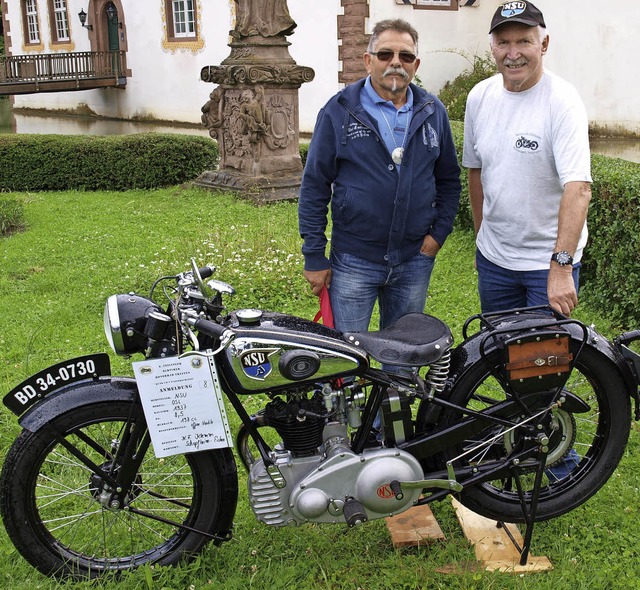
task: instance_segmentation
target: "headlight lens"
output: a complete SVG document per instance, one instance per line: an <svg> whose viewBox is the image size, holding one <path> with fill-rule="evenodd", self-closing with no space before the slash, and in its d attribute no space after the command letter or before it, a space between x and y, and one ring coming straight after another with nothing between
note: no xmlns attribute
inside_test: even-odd
<svg viewBox="0 0 640 590"><path fill-rule="evenodd" d="M114 352L119 355L130 355L144 350L147 340L144 330L149 314L153 312L163 313L161 308L152 301L134 294L119 294L110 296L106 302L104 314L104 328L107 339Z"/></svg>

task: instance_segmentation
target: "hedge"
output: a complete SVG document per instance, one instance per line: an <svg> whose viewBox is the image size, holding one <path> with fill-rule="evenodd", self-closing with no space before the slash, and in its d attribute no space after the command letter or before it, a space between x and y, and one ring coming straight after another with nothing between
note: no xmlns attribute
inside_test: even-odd
<svg viewBox="0 0 640 590"><path fill-rule="evenodd" d="M640 164L592 153L592 198L588 215L589 240L584 252L580 278L581 290L580 297L605 314L610 321L624 330L640 328ZM462 192L459 212L456 221L456 228L473 231L473 221L468 192L467 170L461 169ZM461 122L451 121L454 139L460 162L462 157L463 126Z"/></svg>
<svg viewBox="0 0 640 590"><path fill-rule="evenodd" d="M606 313L607 317L624 329L640 329L640 164L600 155L592 154L592 199L588 216L589 240L585 251L581 273L582 294L590 303Z"/></svg>
<svg viewBox="0 0 640 590"><path fill-rule="evenodd" d="M459 210L455 220L455 227L464 230L473 230L474 226L468 191L468 179L467 170L461 167L461 173L460 177L462 188ZM462 161L464 126L462 122L452 120L451 123L453 138L459 162Z"/></svg>
<svg viewBox="0 0 640 590"><path fill-rule="evenodd" d="M17 191L50 190L125 190L135 188L155 188L179 184L195 178L202 172L216 167L218 159L217 143L205 137L175 134L145 133L130 135L108 136L89 136L0 134L0 190Z"/></svg>

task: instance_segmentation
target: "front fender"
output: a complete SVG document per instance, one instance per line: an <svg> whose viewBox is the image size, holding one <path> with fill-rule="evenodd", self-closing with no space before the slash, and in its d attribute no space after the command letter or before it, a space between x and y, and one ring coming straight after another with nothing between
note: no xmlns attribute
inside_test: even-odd
<svg viewBox="0 0 640 590"><path fill-rule="evenodd" d="M133 401L137 395L137 386L134 378L108 376L70 384L59 389L28 410L19 420L20 425L25 429L31 432L35 432L49 422L69 411L82 406L100 402Z"/></svg>
<svg viewBox="0 0 640 590"><path fill-rule="evenodd" d="M447 390L451 390L459 379L476 363L485 362L485 357L499 349L503 342L524 331L533 333L537 329L549 329L549 323L554 320L548 315L542 314L513 314L500 317L497 327L500 333L496 336L486 337L490 334L490 330L481 330L468 338L455 348L452 354L451 366L447 383ZM572 347L578 349L584 340L584 345L596 350L614 367L621 376L625 384L628 394L635 402L637 409L639 402L637 383L631 370L620 352L611 341L601 335L592 327L587 326L576 320L572 320L562 324L562 328L570 334Z"/></svg>

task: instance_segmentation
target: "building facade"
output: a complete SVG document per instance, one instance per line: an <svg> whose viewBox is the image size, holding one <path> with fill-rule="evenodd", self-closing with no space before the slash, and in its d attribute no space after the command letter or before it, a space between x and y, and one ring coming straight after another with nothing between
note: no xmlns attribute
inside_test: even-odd
<svg viewBox="0 0 640 590"><path fill-rule="evenodd" d="M200 80L201 68L220 64L229 54L229 32L234 26L236 0L1 0L7 57L13 58L86 55L95 56L117 51L125 59L120 78L104 87L82 88L80 82L73 88L49 92L43 83L28 93L11 95L14 108L93 114L108 118L198 123L213 86ZM314 68L315 79L299 88L300 132L311 132L319 109L340 88L364 75L362 59L373 23L384 18L405 18L420 32L420 80L428 90L437 93L443 85L468 67L471 56L484 54L489 48L487 31L497 0L288 0L288 9L297 26L290 40L289 53L299 65ZM640 135L640 78L631 71L639 44L635 29L640 21L640 3L627 1L606 4L599 0L536 0L536 5L544 12L551 40L545 66L575 84L583 98L593 127L615 133ZM3 82L0 71L0 94Z"/></svg>

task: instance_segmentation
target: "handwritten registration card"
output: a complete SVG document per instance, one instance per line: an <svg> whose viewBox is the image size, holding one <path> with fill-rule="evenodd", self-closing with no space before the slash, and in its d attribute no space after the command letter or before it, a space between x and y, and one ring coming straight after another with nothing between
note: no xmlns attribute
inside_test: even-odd
<svg viewBox="0 0 640 590"><path fill-rule="evenodd" d="M160 457L232 446L232 438L223 401L221 389L213 358L191 354L187 356L148 360L132 363L156 456Z"/></svg>

